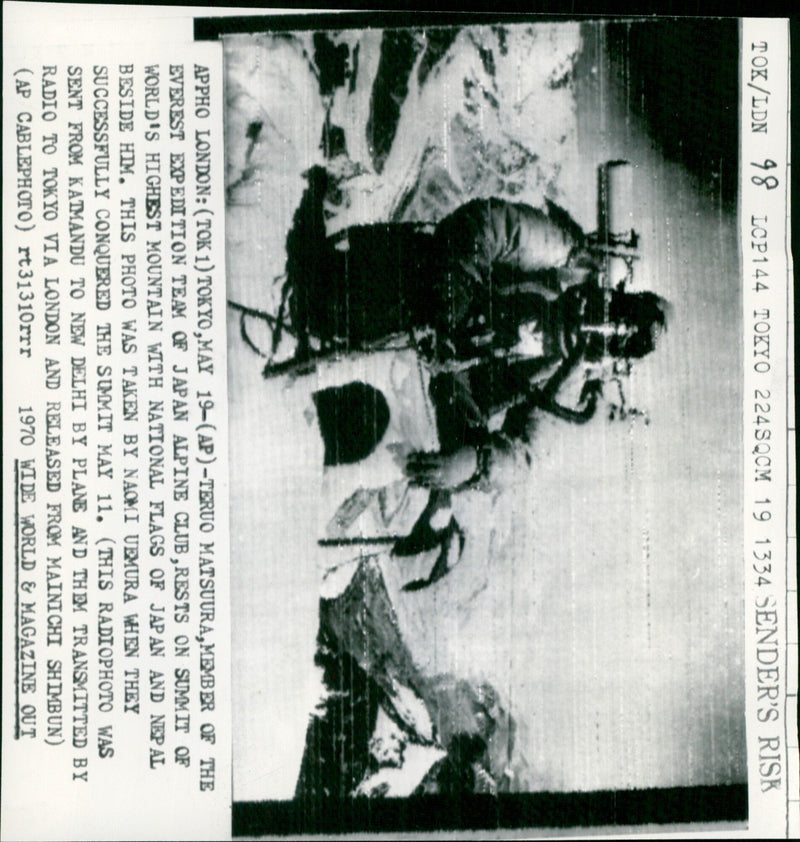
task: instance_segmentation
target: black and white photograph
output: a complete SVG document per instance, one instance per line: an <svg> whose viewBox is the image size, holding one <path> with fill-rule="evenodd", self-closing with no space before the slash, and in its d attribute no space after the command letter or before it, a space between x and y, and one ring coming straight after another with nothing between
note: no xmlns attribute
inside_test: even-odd
<svg viewBox="0 0 800 842"><path fill-rule="evenodd" d="M339 28L329 19L301 28L224 33L228 293L234 801L241 803L234 833L521 827L747 819L742 545L741 288L737 239L739 32L737 20L536 21Z"/></svg>
<svg viewBox="0 0 800 842"><path fill-rule="evenodd" d="M756 17L608 13L537 6L538 12L308 9L6 1L3 7L3 549L0 840L382 838L386 839L800 837L793 255L790 46L800 43L798 17Z"/></svg>

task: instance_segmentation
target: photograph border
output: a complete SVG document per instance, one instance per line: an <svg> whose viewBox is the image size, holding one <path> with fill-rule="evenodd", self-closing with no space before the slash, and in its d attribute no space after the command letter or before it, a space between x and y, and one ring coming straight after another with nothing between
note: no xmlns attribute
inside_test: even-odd
<svg viewBox="0 0 800 842"><path fill-rule="evenodd" d="M233 836L242 836L374 832L423 832L457 830L518 830L526 828L586 828L591 827L723 823L731 829L745 830L748 822L748 783L565 793L543 792L457 797L429 795L394 799L331 799L271 801L244 801L233 798ZM449 12L415 11L413 22L409 20L409 11L338 11L194 18L194 40L216 40L225 35L269 32L455 26L566 22L583 23L641 21L649 15L675 20L685 16L653 10L614 12L595 9L570 14L551 12ZM739 19L741 15L721 8L690 17Z"/></svg>

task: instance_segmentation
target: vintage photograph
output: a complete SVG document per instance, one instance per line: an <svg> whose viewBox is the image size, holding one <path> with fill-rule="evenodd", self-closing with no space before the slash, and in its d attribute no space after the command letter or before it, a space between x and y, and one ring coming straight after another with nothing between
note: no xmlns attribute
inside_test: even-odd
<svg viewBox="0 0 800 842"><path fill-rule="evenodd" d="M742 299L737 226L738 181L739 25L735 19L503 20L455 26L416 20L343 28L330 15L294 28L273 18L224 29L230 468L234 802L234 833L617 824L747 820L742 549Z"/></svg>

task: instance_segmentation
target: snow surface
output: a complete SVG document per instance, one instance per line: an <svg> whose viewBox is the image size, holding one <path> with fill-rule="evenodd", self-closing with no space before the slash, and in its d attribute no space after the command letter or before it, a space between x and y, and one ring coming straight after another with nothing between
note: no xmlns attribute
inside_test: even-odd
<svg viewBox="0 0 800 842"><path fill-rule="evenodd" d="M395 710L409 729L425 742L432 742L434 738L433 726L427 709L423 700L411 689L395 681L392 688L391 697Z"/></svg>
<svg viewBox="0 0 800 842"><path fill-rule="evenodd" d="M410 744L405 747L403 764L399 767L385 766L366 776L356 789L355 794L361 796L374 796L377 792L386 797L407 797L411 795L434 764L445 756L446 752L439 747Z"/></svg>

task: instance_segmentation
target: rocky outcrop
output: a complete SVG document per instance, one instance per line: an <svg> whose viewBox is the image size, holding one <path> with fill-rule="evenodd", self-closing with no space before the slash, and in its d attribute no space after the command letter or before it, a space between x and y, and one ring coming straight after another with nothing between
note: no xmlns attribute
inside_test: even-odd
<svg viewBox="0 0 800 842"><path fill-rule="evenodd" d="M305 752L295 795L301 800L335 796L401 796L416 793L496 793L509 788L516 725L489 684L454 677L425 675L414 663L401 636L377 555L362 559L347 588L338 597L320 600L320 624L316 662L323 669L327 697L308 725Z"/></svg>

